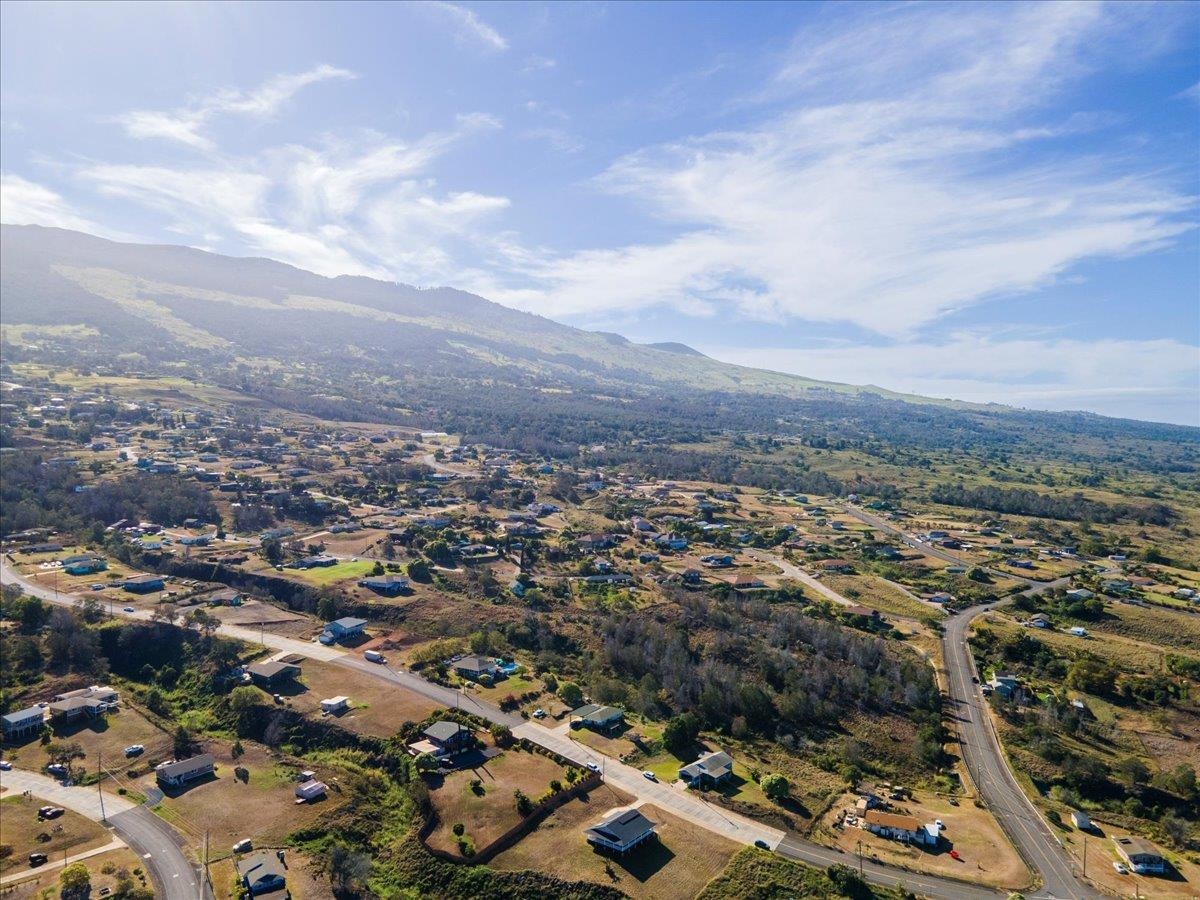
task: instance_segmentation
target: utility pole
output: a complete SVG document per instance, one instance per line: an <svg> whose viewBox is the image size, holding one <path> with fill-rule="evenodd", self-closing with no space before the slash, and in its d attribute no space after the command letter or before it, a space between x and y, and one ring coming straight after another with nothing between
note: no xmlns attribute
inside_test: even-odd
<svg viewBox="0 0 1200 900"><path fill-rule="evenodd" d="M204 900L204 890L209 878L208 870L209 864L209 830L206 829L205 834L202 877L200 878L198 888L198 900Z"/></svg>
<svg viewBox="0 0 1200 900"><path fill-rule="evenodd" d="M862 843L860 839L857 843L857 850L859 865L859 870L860 880L863 876L863 868L862 847Z"/></svg>
<svg viewBox="0 0 1200 900"><path fill-rule="evenodd" d="M1087 850L1088 844L1086 834L1083 837L1083 875L1086 879L1087 861Z"/></svg>
<svg viewBox="0 0 1200 900"><path fill-rule="evenodd" d="M102 753L98 751L97 764L97 772L98 776L97 785L99 797L101 813L101 824L108 825L104 807L104 799L102 787Z"/></svg>

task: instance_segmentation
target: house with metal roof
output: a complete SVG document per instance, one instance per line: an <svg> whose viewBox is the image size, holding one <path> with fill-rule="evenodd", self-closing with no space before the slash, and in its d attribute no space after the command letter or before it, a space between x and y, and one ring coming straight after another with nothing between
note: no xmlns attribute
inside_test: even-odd
<svg viewBox="0 0 1200 900"><path fill-rule="evenodd" d="M214 758L209 754L201 754L184 760L162 763L155 770L156 778L159 784L166 787L177 787L206 777L214 773L215 769Z"/></svg>
<svg viewBox="0 0 1200 900"><path fill-rule="evenodd" d="M570 712L571 726L575 728L584 727L600 732L611 732L620 727L624 721L624 711L618 708L596 704L588 704Z"/></svg>
<svg viewBox="0 0 1200 900"><path fill-rule="evenodd" d="M618 809L607 814L599 822L585 830L586 839L594 847L620 854L624 854L642 843L655 837L654 824L638 810Z"/></svg>
<svg viewBox="0 0 1200 900"><path fill-rule="evenodd" d="M732 777L733 771L733 762L731 757L723 751L714 751L679 769L678 777L690 787L697 788L710 787L723 782Z"/></svg>

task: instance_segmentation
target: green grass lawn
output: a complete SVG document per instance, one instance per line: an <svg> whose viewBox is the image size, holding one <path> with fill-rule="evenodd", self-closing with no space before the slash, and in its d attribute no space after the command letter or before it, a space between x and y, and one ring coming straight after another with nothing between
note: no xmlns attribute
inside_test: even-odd
<svg viewBox="0 0 1200 900"><path fill-rule="evenodd" d="M375 560L360 560L356 562L343 561L333 566L315 568L304 570L286 570L291 574L311 584L323 586L346 580L363 578L370 574L376 565Z"/></svg>

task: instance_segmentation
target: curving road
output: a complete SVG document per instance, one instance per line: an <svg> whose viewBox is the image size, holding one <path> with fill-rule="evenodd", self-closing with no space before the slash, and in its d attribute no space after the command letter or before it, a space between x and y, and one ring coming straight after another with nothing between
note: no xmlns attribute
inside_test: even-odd
<svg viewBox="0 0 1200 900"><path fill-rule="evenodd" d="M105 794L102 808L107 815L107 823L129 848L142 857L155 885L155 895L166 900L195 900L198 894L198 872L183 852L180 839L171 827L147 808L138 806L118 795ZM97 822L105 823L98 791L80 786L66 786L51 778L35 773L14 769L0 773L0 784L6 791L19 793L27 791L51 804L64 807ZM213 897L206 887L203 898Z"/></svg>
<svg viewBox="0 0 1200 900"><path fill-rule="evenodd" d="M238 640L341 665L390 682L449 707L460 706L488 720L509 726L516 734L582 765L591 762L601 766L605 779L643 801L651 803L694 824L746 845L761 840L784 856L821 868L837 863L859 866L857 857L806 840L798 835L775 829L703 801L700 796L671 786L646 780L639 770L593 752L566 736L502 710L467 693L430 682L413 673L370 662L338 648L231 625L221 625L217 632ZM1004 893L955 879L913 873L900 868L862 860L863 875L874 882L886 885L900 885L935 900L998 900ZM74 606L74 597L56 595L53 591L20 577L4 560L0 567L5 582L19 582L27 592L59 605ZM148 611L140 610L124 617L145 621L151 619ZM1084 895L1077 891L1054 897L1079 897Z"/></svg>
<svg viewBox="0 0 1200 900"><path fill-rule="evenodd" d="M1044 887L1035 896L1049 898L1090 898L1104 896L1078 879L1073 863L1060 842L1016 780L992 725L989 709L975 680L978 675L967 639L970 624L977 616L1008 601L995 604L973 607L947 619L941 641L946 670L951 711L956 720L960 746L964 762L977 790L1023 858L1037 873ZM872 526L890 533L914 549L955 564L965 564L964 560L945 550L919 541L888 521L847 505L845 511ZM998 575L1023 581L1028 587L1022 593L1031 595L1067 585L1068 577L1049 582L1038 582L1009 573L989 570Z"/></svg>

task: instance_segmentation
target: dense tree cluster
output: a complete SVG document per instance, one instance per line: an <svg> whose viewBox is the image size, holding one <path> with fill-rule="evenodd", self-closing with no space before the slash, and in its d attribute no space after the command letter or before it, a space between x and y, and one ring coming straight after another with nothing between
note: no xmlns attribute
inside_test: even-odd
<svg viewBox="0 0 1200 900"><path fill-rule="evenodd" d="M1178 516L1169 506L1159 503L1136 506L1128 504L1109 504L1087 498L1079 492L1069 495L1048 494L1030 490L1001 488L993 486L969 488L961 484L955 485L938 485L931 491L931 499L937 503L1004 513L1074 521L1086 521L1110 524L1125 519L1135 520L1143 524L1168 525Z"/></svg>

